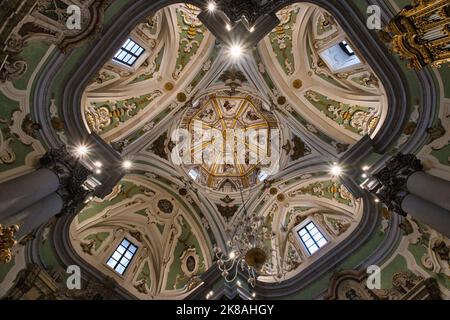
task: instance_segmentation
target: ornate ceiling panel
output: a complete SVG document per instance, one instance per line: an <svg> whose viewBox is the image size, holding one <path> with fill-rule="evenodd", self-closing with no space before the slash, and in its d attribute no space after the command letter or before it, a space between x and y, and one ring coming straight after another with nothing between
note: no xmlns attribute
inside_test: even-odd
<svg viewBox="0 0 450 320"><path fill-rule="evenodd" d="M131 67L112 61L107 63L92 82L85 92L84 107L85 118L89 129L100 135L109 142L121 142L126 145L137 138L129 138L131 132L146 133L148 126L154 126L169 114L174 104L185 102L186 95L183 91L188 90L190 81L199 82L207 64L202 65L206 57L213 47L213 38L206 28L197 18L200 9L190 5L174 5L161 10L136 27L129 36L145 49L143 56Z"/></svg>
<svg viewBox="0 0 450 320"><path fill-rule="evenodd" d="M326 254L352 233L359 223L362 215L363 208L360 200L354 198L346 188L339 182L323 173L317 171L294 178L295 182L285 181L281 183L276 183L260 197L253 210L257 210L264 220L265 239L269 258L262 269L259 280L265 282L281 282L293 277L310 265L323 254ZM327 239L327 245L321 249L320 254L311 256L305 249L304 245L299 239L297 234L299 227L312 220ZM237 224L243 223L239 217L233 221Z"/></svg>
<svg viewBox="0 0 450 320"><path fill-rule="evenodd" d="M135 295L143 299L158 299L181 298L192 290L200 283L199 276L211 266L210 250L207 244L203 228L199 227L197 219L190 214L178 200L161 188L140 177L128 176L102 201L95 199L73 220L70 230L75 250L81 257L106 274L114 275L114 271L107 266L106 262L120 242L125 237L138 247L139 254L132 259L126 273L118 280L121 285Z"/></svg>
<svg viewBox="0 0 450 320"><path fill-rule="evenodd" d="M280 25L259 44L257 54L258 68L272 92L278 109L287 116L291 116L298 124L317 137L321 143L331 144L339 154L366 134L373 135L380 126L387 108L383 89L370 67L364 63L348 72L333 73L321 56L324 49L344 40L350 41L342 30L327 12L314 6L302 4L288 6L279 12ZM357 51L358 58L363 58Z"/></svg>

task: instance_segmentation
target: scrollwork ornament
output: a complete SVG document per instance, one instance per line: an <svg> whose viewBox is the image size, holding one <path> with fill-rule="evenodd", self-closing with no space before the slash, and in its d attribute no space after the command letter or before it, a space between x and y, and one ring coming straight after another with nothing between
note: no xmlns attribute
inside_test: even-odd
<svg viewBox="0 0 450 320"><path fill-rule="evenodd" d="M15 162L16 158L16 156L10 145L13 140L14 139L7 137L6 139L3 135L2 130L0 130L0 164L10 164ZM0 117L0 123L2 123L2 119ZM5 123L7 122L6 120Z"/></svg>
<svg viewBox="0 0 450 320"><path fill-rule="evenodd" d="M21 51L24 45L23 38L18 35L14 34L11 34L11 35L7 41L6 42L6 47L7 51L16 53Z"/></svg>
<svg viewBox="0 0 450 320"><path fill-rule="evenodd" d="M19 60L7 60L4 65L2 69L0 71L0 82L13 81L18 79L26 72L27 68L27 64L25 61Z"/></svg>

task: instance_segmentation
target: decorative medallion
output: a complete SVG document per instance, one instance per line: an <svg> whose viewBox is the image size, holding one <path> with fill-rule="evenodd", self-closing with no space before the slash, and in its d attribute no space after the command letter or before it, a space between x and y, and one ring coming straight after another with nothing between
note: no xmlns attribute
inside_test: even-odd
<svg viewBox="0 0 450 320"><path fill-rule="evenodd" d="M277 102L279 105L283 105L286 104L287 101L286 98L287 97L281 96L279 98L278 96Z"/></svg>
<svg viewBox="0 0 450 320"><path fill-rule="evenodd" d="M164 89L167 91L172 91L174 87L173 83L169 82L164 85Z"/></svg>
<svg viewBox="0 0 450 320"><path fill-rule="evenodd" d="M189 272L193 272L195 270L197 263L196 265L196 261L194 257L193 256L189 256L186 260L186 267Z"/></svg>
<svg viewBox="0 0 450 320"><path fill-rule="evenodd" d="M293 84L292 84L295 89L299 89L301 88L303 84L301 80L299 79L297 79L293 81Z"/></svg>
<svg viewBox="0 0 450 320"><path fill-rule="evenodd" d="M296 136L295 135L292 141L294 145L293 149L293 153L291 156L291 160L294 161L295 161L311 153L311 149L302 141L302 139Z"/></svg>
<svg viewBox="0 0 450 320"><path fill-rule="evenodd" d="M131 236L137 240L138 242L142 243L143 239L143 237L141 233L142 232L136 231L131 231L129 232Z"/></svg>
<svg viewBox="0 0 450 320"><path fill-rule="evenodd" d="M150 148L150 150L158 156L163 159L168 160L168 154L166 150L166 143L168 136L167 137L167 132L165 132L155 140L152 144Z"/></svg>
<svg viewBox="0 0 450 320"><path fill-rule="evenodd" d="M217 207L221 215L228 221L232 218L238 209L239 207L239 205L229 206L224 206L217 204Z"/></svg>
<svg viewBox="0 0 450 320"><path fill-rule="evenodd" d="M297 215L295 218L295 219L294 225L296 226L303 222L306 218L305 216Z"/></svg>
<svg viewBox="0 0 450 320"><path fill-rule="evenodd" d="M196 248L190 248L183 252L183 253L180 257L181 264L181 268L183 272L187 277L191 277L196 275L198 272L200 265L200 258L196 252Z"/></svg>
<svg viewBox="0 0 450 320"><path fill-rule="evenodd" d="M185 102L187 99L187 97L185 93L181 92L177 94L177 101L180 102Z"/></svg>
<svg viewBox="0 0 450 320"><path fill-rule="evenodd" d="M277 195L277 201L280 202L284 202L286 198L284 194L282 193L281 193Z"/></svg>
<svg viewBox="0 0 450 320"><path fill-rule="evenodd" d="M225 196L227 197L220 199L220 200L225 203L228 204L229 204L235 200L233 199L228 195Z"/></svg>
<svg viewBox="0 0 450 320"><path fill-rule="evenodd" d="M231 91L230 93L231 95L235 95L236 93L236 89L242 86L243 83L247 82L247 78L245 76L242 71L233 68L228 70L227 70L218 78L223 82L224 82L226 86L230 87Z"/></svg>
<svg viewBox="0 0 450 320"><path fill-rule="evenodd" d="M173 212L173 207L174 209L172 202L166 199L161 199L163 200L159 200L158 204L158 208L164 213L169 214Z"/></svg>

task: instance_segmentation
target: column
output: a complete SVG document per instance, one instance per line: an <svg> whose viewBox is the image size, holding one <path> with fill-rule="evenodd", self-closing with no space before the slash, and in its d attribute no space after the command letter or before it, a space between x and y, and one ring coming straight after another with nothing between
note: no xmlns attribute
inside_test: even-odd
<svg viewBox="0 0 450 320"><path fill-rule="evenodd" d="M16 216L17 220L15 221L22 221L19 223L19 230L16 235L17 239L19 239L46 222L59 213L60 213L64 206L64 202L61 196L56 193L53 193L40 201L27 208L21 212Z"/></svg>
<svg viewBox="0 0 450 320"><path fill-rule="evenodd" d="M70 214L80 208L86 198L92 191L84 188L84 184L92 172L86 168L80 163L79 159L70 154L65 147L58 149L51 149L40 160L40 167L36 171L6 182L0 185L0 223L7 225L22 224L23 226L19 232L21 234L28 232L46 221L63 210L65 213Z"/></svg>
<svg viewBox="0 0 450 320"><path fill-rule="evenodd" d="M446 236L450 236L450 182L429 175L422 171L423 167L415 155L411 154L405 155L400 153L388 161L383 169L372 176L378 180L371 190L390 210L399 214L404 215L409 214L418 221L427 225Z"/></svg>
<svg viewBox="0 0 450 320"><path fill-rule="evenodd" d="M422 171L414 172L408 179L407 184L407 189L410 193L415 195L434 204L447 210L450 210L450 182L430 175Z"/></svg>
<svg viewBox="0 0 450 320"><path fill-rule="evenodd" d="M450 211L449 211L438 206L414 195L410 194L403 199L401 205L401 209L405 212L409 214L418 221L427 225L446 236L450 238Z"/></svg>
<svg viewBox="0 0 450 320"><path fill-rule="evenodd" d="M3 221L12 216L56 191L59 187L60 183L58 176L53 171L43 168L20 177L5 182L0 185L0 219Z"/></svg>

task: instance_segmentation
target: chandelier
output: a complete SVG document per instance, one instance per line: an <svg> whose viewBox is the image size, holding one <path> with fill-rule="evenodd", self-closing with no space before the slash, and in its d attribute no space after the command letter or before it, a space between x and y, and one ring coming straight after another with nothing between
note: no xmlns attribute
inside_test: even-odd
<svg viewBox="0 0 450 320"><path fill-rule="evenodd" d="M217 259L217 264L221 272L222 276L226 282L234 282L240 271L247 275L247 282L253 287L255 287L257 278L267 261L270 254L270 250L265 243L271 237L270 232L266 230L264 223L264 218L254 213L248 214L242 192L242 187L240 187L241 198L243 205L243 214L237 220L233 235L227 245L228 254L226 254L218 247L214 247L214 252Z"/></svg>

